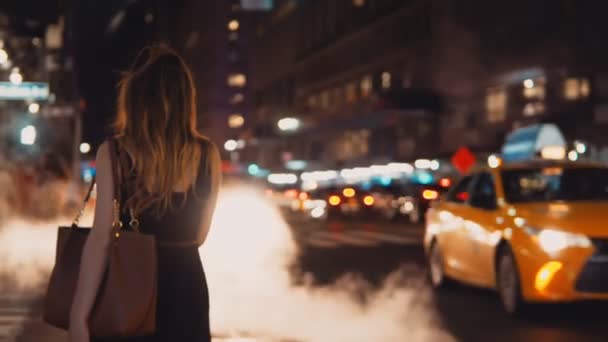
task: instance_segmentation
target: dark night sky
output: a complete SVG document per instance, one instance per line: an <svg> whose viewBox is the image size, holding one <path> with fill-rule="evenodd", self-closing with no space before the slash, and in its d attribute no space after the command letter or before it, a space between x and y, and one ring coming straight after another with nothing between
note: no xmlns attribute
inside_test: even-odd
<svg viewBox="0 0 608 342"><path fill-rule="evenodd" d="M97 1L93 0L80 0L75 3L74 22L74 37L75 51L79 77L79 86L82 96L86 101L87 106L84 114L84 139L88 140L95 144L100 143L108 132L107 127L114 114L115 104L116 84L122 71L126 69L137 52L152 33L152 27L144 22L144 1L114 0ZM113 32L108 32L108 26L114 15L124 8L126 14L120 26Z"/></svg>

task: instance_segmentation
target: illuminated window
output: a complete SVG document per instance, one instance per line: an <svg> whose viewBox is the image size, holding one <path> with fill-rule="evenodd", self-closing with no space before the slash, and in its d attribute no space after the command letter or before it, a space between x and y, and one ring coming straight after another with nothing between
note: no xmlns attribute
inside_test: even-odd
<svg viewBox="0 0 608 342"><path fill-rule="evenodd" d="M381 75L382 88L385 89L389 89L391 86L391 74L388 72L383 72Z"/></svg>
<svg viewBox="0 0 608 342"><path fill-rule="evenodd" d="M231 128L239 128L243 126L245 121L243 116L242 115L237 113L238 114L233 114L229 116L228 121L228 126Z"/></svg>
<svg viewBox="0 0 608 342"><path fill-rule="evenodd" d="M360 83L361 92L361 96L364 98L368 97L371 93L373 89L373 86L372 77L368 75L364 77L363 77Z"/></svg>
<svg viewBox="0 0 608 342"><path fill-rule="evenodd" d="M340 87L338 87L333 90L332 100L332 104L337 105L341 104L343 101L344 100L343 96L343 89Z"/></svg>
<svg viewBox="0 0 608 342"><path fill-rule="evenodd" d="M235 74L230 74L227 81L228 85L232 87L243 87L246 85L247 81L246 77L244 74L240 73L233 73Z"/></svg>
<svg viewBox="0 0 608 342"><path fill-rule="evenodd" d="M235 104L242 103L244 100L244 95L241 93L236 93L231 97L230 102L231 104Z"/></svg>
<svg viewBox="0 0 608 342"><path fill-rule="evenodd" d="M591 90L591 88L589 80L585 78L569 78L564 81L564 98L568 100L574 100L583 99L589 97Z"/></svg>
<svg viewBox="0 0 608 342"><path fill-rule="evenodd" d="M227 26L230 31L237 31L239 29L240 25L239 21L234 19L230 21L229 21Z"/></svg>
<svg viewBox="0 0 608 342"><path fill-rule="evenodd" d="M327 91L323 91L320 96L320 106L323 108L328 108L329 106L329 92Z"/></svg>
<svg viewBox="0 0 608 342"><path fill-rule="evenodd" d="M529 103L524 107L523 114L526 116L532 116L539 115L545 112L545 104L541 101L537 101L535 102Z"/></svg>
<svg viewBox="0 0 608 342"><path fill-rule="evenodd" d="M315 95L310 95L307 99L307 103L310 108L314 108L317 107L318 103L317 96Z"/></svg>
<svg viewBox="0 0 608 342"><path fill-rule="evenodd" d="M357 90L356 83L352 82L346 85L345 89L345 93L346 101L349 103L355 102L357 99Z"/></svg>
<svg viewBox="0 0 608 342"><path fill-rule="evenodd" d="M486 106L487 118L489 122L498 122L502 121L506 118L507 98L506 90L501 87L497 88L492 88L488 89L486 97Z"/></svg>
<svg viewBox="0 0 608 342"><path fill-rule="evenodd" d="M545 98L545 82L544 78L538 78L536 79L528 79L524 80L523 85L523 94L525 98L529 99L544 100Z"/></svg>
<svg viewBox="0 0 608 342"><path fill-rule="evenodd" d="M353 5L357 7L363 7L365 4L365 0L353 0Z"/></svg>

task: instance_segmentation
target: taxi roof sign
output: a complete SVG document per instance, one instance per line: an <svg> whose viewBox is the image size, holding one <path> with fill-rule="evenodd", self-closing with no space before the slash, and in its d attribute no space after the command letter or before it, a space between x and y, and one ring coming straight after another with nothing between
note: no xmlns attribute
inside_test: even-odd
<svg viewBox="0 0 608 342"><path fill-rule="evenodd" d="M528 126L517 129L508 135L502 149L502 157L505 162L522 161L535 159L545 149L554 149L558 148L565 149L566 142L559 128L554 124L539 124Z"/></svg>

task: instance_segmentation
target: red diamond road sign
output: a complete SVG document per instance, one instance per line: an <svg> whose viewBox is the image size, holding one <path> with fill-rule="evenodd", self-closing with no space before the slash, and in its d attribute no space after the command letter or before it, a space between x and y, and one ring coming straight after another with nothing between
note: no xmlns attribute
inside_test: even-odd
<svg viewBox="0 0 608 342"><path fill-rule="evenodd" d="M465 174L476 164L477 160L473 153L466 147L462 147L452 156L451 161L454 166L460 173Z"/></svg>

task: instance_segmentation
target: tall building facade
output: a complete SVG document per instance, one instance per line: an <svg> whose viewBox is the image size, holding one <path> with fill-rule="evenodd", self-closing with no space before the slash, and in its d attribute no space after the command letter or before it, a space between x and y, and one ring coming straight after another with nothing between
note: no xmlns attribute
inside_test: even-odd
<svg viewBox="0 0 608 342"><path fill-rule="evenodd" d="M42 4L26 1L20 2L7 2L0 5L0 90L1 152L4 158L36 163L44 160L60 164L67 168L79 153L76 148L79 138L74 134L78 126L78 96L73 55L69 32L66 28L66 7L62 1L49 1Z"/></svg>
<svg viewBox="0 0 608 342"><path fill-rule="evenodd" d="M180 7L171 1L159 1L157 7L159 16L158 23L159 37L182 53L192 69L197 85L197 93L201 122L204 132L220 145L229 140L238 140L241 135L245 134L249 126L253 101L250 90L250 58L257 18L266 11L272 8L272 1L231 0L227 1L181 1Z"/></svg>
<svg viewBox="0 0 608 342"><path fill-rule="evenodd" d="M518 126L542 122L556 122L569 140L582 139L600 147L608 142L602 135L606 122L606 51L601 45L603 33L601 22L602 4L568 1L521 1L437 0L433 1L405 0L292 1L277 1L273 12L262 19L256 33L251 86L255 96L255 126L251 160L273 169L282 169L289 160L307 160L311 168L361 164L368 165L384 160L406 161L421 157L449 157L459 146L467 146L478 152L497 152L506 134ZM280 120L287 118L298 124L295 129L281 129Z"/></svg>
<svg viewBox="0 0 608 342"><path fill-rule="evenodd" d="M372 1L281 1L274 12L263 21L258 30L253 77L256 105L258 160L262 165L275 169L292 160L303 160L329 167L336 167L377 162L390 159L408 159L431 154L437 146L433 131L444 105L441 95L432 87L427 60L433 51L430 42L434 25L429 16L433 8L428 2L380 0ZM278 123L285 118L295 118L300 124L296 130L283 130Z"/></svg>

